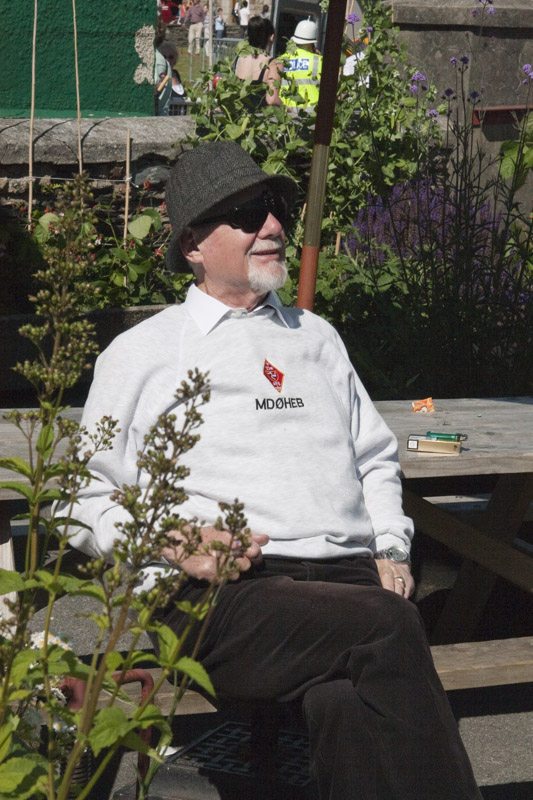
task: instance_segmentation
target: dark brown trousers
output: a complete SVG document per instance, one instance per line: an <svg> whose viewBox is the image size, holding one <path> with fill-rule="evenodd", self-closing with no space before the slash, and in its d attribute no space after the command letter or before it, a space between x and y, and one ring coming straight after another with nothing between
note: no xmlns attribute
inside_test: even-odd
<svg viewBox="0 0 533 800"><path fill-rule="evenodd" d="M381 587L374 561L363 557L304 561L266 557L261 565L221 589L199 656L221 699L289 701L300 697L310 736L310 769L320 800L481 800L447 697L435 672L423 626L415 605ZM200 581L188 580L179 597L194 602L205 588ZM165 612L164 621L179 633L183 618L176 609Z"/></svg>

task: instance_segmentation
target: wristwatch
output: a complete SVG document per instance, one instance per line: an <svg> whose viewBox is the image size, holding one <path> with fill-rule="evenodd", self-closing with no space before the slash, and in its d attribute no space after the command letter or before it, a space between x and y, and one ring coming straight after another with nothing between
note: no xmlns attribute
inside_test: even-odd
<svg viewBox="0 0 533 800"><path fill-rule="evenodd" d="M374 559L387 559L397 563L403 563L409 566L411 565L411 561L409 553L404 549L394 546L392 546L379 551L374 554Z"/></svg>

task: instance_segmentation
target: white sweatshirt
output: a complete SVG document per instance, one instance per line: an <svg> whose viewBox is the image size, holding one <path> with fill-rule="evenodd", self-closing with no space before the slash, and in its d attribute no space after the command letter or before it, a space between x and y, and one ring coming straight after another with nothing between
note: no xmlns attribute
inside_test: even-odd
<svg viewBox="0 0 533 800"><path fill-rule="evenodd" d="M263 305L251 312L230 308L192 286L184 303L171 307L118 336L97 360L94 378L82 419L89 429L105 414L119 420L120 431L110 451L96 454L89 466L98 479L81 492L75 515L93 530L77 529L71 544L91 554L110 557L117 534L115 522L128 518L125 511L110 500L110 492L126 483L146 484L146 476L136 468L137 452L143 448L143 437L161 412L175 412L179 425L182 417L173 395L190 368L209 373L211 400L202 410L205 422L199 429L200 439L183 461L191 470L183 485L189 499L177 509L180 516L213 524L220 514L219 501L232 502L235 498L244 503L249 526L255 533L268 533L271 541L262 549L265 554L301 558L331 558L357 554L367 555L394 544L408 550L413 531L412 521L403 515L396 439L375 409L348 358L338 334L327 322L310 312L282 307L276 295L271 293Z"/></svg>

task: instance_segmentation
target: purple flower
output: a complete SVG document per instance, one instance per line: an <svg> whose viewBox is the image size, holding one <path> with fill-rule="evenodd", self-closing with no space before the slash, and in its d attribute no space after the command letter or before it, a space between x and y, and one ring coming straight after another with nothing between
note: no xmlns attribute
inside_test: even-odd
<svg viewBox="0 0 533 800"><path fill-rule="evenodd" d="M487 11L488 14L495 14L495 9L493 8L488 8Z"/></svg>
<svg viewBox="0 0 533 800"><path fill-rule="evenodd" d="M461 63L465 64L465 65L469 63L469 57L465 55L460 58Z"/></svg>
<svg viewBox="0 0 533 800"><path fill-rule="evenodd" d="M471 14L474 18L475 17L479 14L479 9L476 8L472 10Z"/></svg>
<svg viewBox="0 0 533 800"><path fill-rule="evenodd" d="M409 90L411 93L412 94L416 94L418 90L418 86L416 84L412 84L409 88Z"/></svg>
<svg viewBox="0 0 533 800"><path fill-rule="evenodd" d="M477 93L475 90L470 93L470 97L475 100L476 99L480 96L478 91Z"/></svg>
<svg viewBox="0 0 533 800"><path fill-rule="evenodd" d="M450 60L450 64L451 62L452 66L456 66L457 62L457 58L455 57L451 57Z"/></svg>
<svg viewBox="0 0 533 800"><path fill-rule="evenodd" d="M444 92L444 95L449 98L454 92L455 91L451 88L447 88Z"/></svg>
<svg viewBox="0 0 533 800"><path fill-rule="evenodd" d="M433 109L431 110L429 110L426 117L435 119L438 117L438 113L437 110Z"/></svg>
<svg viewBox="0 0 533 800"><path fill-rule="evenodd" d="M531 72L532 67L531 64L524 64L522 68L524 73L528 76Z"/></svg>
<svg viewBox="0 0 533 800"><path fill-rule="evenodd" d="M360 21L360 19L357 14L353 13L349 13L346 19L346 20L348 24L352 24L353 25L358 22Z"/></svg>
<svg viewBox="0 0 533 800"><path fill-rule="evenodd" d="M366 32L370 34L371 33L373 32L374 28L372 26L368 26L367 28L366 26Z"/></svg>
<svg viewBox="0 0 533 800"><path fill-rule="evenodd" d="M411 80L414 81L425 81L426 77L420 72L416 72L412 75Z"/></svg>

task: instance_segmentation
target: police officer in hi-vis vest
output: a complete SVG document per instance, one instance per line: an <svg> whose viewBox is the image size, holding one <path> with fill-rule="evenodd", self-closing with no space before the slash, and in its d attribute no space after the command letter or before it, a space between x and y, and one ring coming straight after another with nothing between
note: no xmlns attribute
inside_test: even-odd
<svg viewBox="0 0 533 800"><path fill-rule="evenodd" d="M316 53L317 33L317 24L310 19L299 22L289 43L288 50L281 58L284 64L284 77L281 82L280 97L283 104L289 107L305 108L311 110L317 105L319 94L319 86L322 68L322 56ZM304 100L303 104L294 98L294 89L291 89L291 79L294 79L298 93Z"/></svg>

